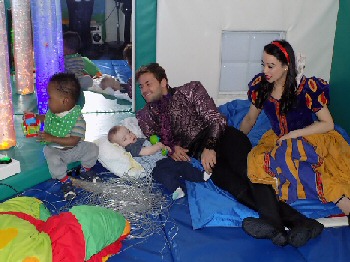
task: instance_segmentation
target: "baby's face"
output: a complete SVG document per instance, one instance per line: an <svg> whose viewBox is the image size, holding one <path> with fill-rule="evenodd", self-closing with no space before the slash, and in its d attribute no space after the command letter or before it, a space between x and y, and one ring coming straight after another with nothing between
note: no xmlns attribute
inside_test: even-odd
<svg viewBox="0 0 350 262"><path fill-rule="evenodd" d="M120 146L125 147L130 144L132 144L136 142L137 138L135 134L125 127L123 126L121 126L120 130L116 133L112 142L115 143L119 144Z"/></svg>

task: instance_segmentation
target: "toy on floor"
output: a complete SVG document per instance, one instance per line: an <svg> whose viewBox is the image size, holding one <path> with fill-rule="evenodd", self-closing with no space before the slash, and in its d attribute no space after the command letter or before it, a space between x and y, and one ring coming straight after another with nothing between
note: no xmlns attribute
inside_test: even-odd
<svg viewBox="0 0 350 262"><path fill-rule="evenodd" d="M39 119L37 119L35 114L33 113L25 113L23 117L22 129L26 137L34 137L38 136L40 129L40 127L41 123Z"/></svg>
<svg viewBox="0 0 350 262"><path fill-rule="evenodd" d="M149 140L152 145L156 144L156 143L160 142L160 138L156 135L152 135ZM168 152L166 149L162 149L162 155L165 156L169 153Z"/></svg>
<svg viewBox="0 0 350 262"><path fill-rule="evenodd" d="M0 159L0 164L8 164L12 162L12 159L10 157L6 156L1 156Z"/></svg>
<svg viewBox="0 0 350 262"><path fill-rule="evenodd" d="M21 172L20 166L20 162L5 155L0 154L0 180L2 180Z"/></svg>
<svg viewBox="0 0 350 262"><path fill-rule="evenodd" d="M62 212L57 215L51 215L49 211L40 200L33 197L15 197L0 204L0 261L37 261L35 262L54 261L68 262L75 261L87 261L91 262L102 261L107 261L110 256L118 253L122 245L122 241L130 234L130 224L122 215L115 211L98 206L88 206L86 205L74 206L67 212Z"/></svg>

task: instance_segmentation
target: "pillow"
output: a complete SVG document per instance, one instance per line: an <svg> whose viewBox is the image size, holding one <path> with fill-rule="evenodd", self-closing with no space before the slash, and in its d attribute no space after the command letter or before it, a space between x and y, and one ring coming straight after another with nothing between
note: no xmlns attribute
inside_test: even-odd
<svg viewBox="0 0 350 262"><path fill-rule="evenodd" d="M104 135L98 139L93 142L99 146L99 155L98 159L102 166L118 176L124 176L126 175L138 178L144 176L144 170L140 164L135 161L132 157L130 153L126 152L124 148L118 145L110 143L106 135Z"/></svg>
<svg viewBox="0 0 350 262"><path fill-rule="evenodd" d="M139 138L146 138L142 131L141 130L138 124L138 121L136 117L130 117L123 119L120 123L120 125L122 125L126 127L130 130Z"/></svg>

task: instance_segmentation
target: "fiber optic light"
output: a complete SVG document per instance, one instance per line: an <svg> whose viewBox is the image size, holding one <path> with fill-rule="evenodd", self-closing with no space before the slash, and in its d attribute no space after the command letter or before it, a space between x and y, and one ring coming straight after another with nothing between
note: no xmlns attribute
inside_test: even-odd
<svg viewBox="0 0 350 262"><path fill-rule="evenodd" d="M7 34L6 29L6 21L4 0L0 0L0 63L2 66L2 71L0 75L0 140L0 150L5 150L11 147L16 145L16 136L15 132L13 114L12 95L12 91L10 75L10 71Z"/></svg>

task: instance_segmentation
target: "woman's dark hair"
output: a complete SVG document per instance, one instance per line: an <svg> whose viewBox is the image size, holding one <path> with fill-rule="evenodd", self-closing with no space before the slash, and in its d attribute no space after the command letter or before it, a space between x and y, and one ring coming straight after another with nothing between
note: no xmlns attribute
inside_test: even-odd
<svg viewBox="0 0 350 262"><path fill-rule="evenodd" d="M283 64L281 65L288 65L288 69L285 83L285 87L281 99L281 106L280 113L285 115L294 105L296 101L296 95L297 83L296 78L297 74L295 58L294 50L288 42L284 40L276 40L271 43L267 44L264 48L265 53L273 56ZM257 99L255 104L257 108L262 108L263 103L268 99L271 94L273 90L274 84L268 82L263 76L262 80L261 87L258 92Z"/></svg>
<svg viewBox="0 0 350 262"><path fill-rule="evenodd" d="M165 70L157 63L150 63L150 64L143 66L138 69L136 73L136 80L138 80L140 76L146 73L152 73L156 79L160 82L165 78L168 83L168 79Z"/></svg>

